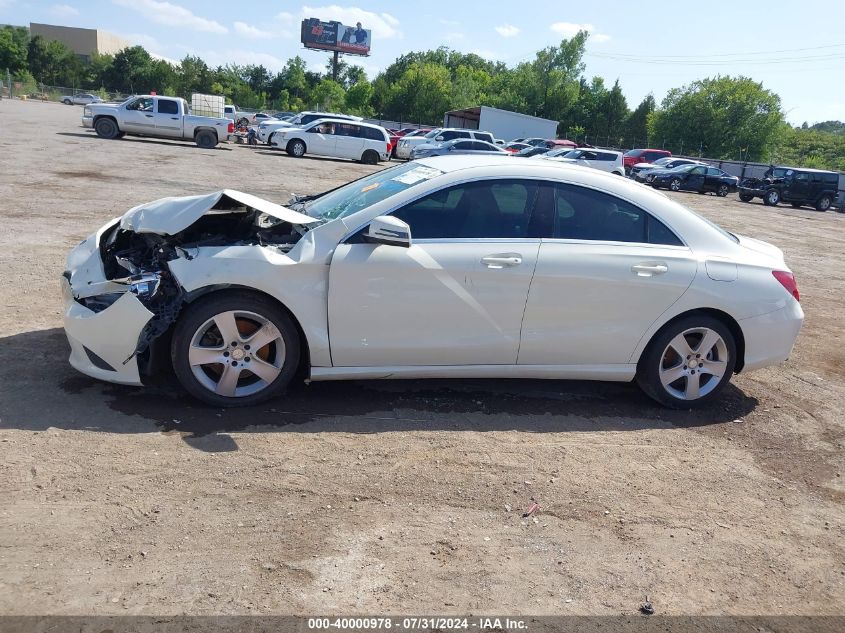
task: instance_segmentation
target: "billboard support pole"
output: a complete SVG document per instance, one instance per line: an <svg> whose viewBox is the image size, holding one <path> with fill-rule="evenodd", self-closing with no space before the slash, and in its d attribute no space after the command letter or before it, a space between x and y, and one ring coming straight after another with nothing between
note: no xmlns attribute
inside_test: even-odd
<svg viewBox="0 0 845 633"><path fill-rule="evenodd" d="M338 77L339 57L339 53L336 49L333 53L332 76L333 81L337 82Z"/></svg>

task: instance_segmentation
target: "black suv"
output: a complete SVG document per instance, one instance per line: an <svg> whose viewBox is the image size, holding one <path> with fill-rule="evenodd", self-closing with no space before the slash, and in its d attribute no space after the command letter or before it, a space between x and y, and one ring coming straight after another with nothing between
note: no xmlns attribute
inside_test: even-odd
<svg viewBox="0 0 845 633"><path fill-rule="evenodd" d="M782 201L788 202L795 208L805 205L813 206L820 211L827 211L836 200L839 186L839 173L813 169L772 166L766 172L762 178L747 178L740 183L738 189L740 201L749 202L755 197L760 197L766 205L773 206Z"/></svg>

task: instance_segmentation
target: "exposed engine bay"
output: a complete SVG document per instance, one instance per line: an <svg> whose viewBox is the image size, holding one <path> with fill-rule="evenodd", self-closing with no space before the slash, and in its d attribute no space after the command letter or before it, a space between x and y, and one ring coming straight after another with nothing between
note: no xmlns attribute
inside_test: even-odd
<svg viewBox="0 0 845 633"><path fill-rule="evenodd" d="M78 302L96 314L105 310L128 292L134 294L144 307L153 315L141 331L134 352L126 360L144 352L153 340L165 333L176 320L187 298L186 293L169 268L169 263L177 259L191 260L202 255L202 247L254 246L268 248L280 253L289 252L316 221L308 216L243 193L228 190L205 196L165 199L133 208L100 235L97 253L104 279L86 282L90 288L102 287L106 292L94 294L90 291L77 295ZM70 283L74 281L70 270L64 274Z"/></svg>

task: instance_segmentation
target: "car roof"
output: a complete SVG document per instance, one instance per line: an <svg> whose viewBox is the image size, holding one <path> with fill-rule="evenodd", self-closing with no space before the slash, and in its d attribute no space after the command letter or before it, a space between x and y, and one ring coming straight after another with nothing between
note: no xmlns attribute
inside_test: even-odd
<svg viewBox="0 0 845 633"><path fill-rule="evenodd" d="M781 166L779 165L774 168L778 168L796 171L809 173L830 174L840 175L839 172L810 168L797 167Z"/></svg>
<svg viewBox="0 0 845 633"><path fill-rule="evenodd" d="M327 117L316 119L304 125L310 126L328 122L335 123L352 124L387 131L381 126L372 124L359 120L353 120L342 118L331 117L327 116Z"/></svg>

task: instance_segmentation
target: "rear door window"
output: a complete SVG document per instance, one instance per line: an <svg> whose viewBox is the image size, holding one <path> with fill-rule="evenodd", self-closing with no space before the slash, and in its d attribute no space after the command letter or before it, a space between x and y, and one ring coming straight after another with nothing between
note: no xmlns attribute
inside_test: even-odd
<svg viewBox="0 0 845 633"><path fill-rule="evenodd" d="M475 138L477 139L491 143L495 142L491 134L481 132L483 133L475 133Z"/></svg>
<svg viewBox="0 0 845 633"><path fill-rule="evenodd" d="M158 113L163 114L178 114L179 111L178 104L175 100L163 99L159 99L157 103Z"/></svg>
<svg viewBox="0 0 845 633"><path fill-rule="evenodd" d="M605 193L576 185L557 184L555 188L555 204L554 237L560 239L660 244L678 246L684 245L680 239L661 222L643 210L628 202Z"/></svg>

